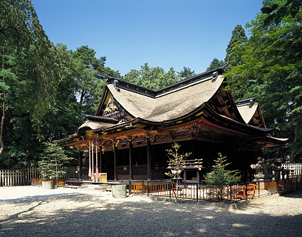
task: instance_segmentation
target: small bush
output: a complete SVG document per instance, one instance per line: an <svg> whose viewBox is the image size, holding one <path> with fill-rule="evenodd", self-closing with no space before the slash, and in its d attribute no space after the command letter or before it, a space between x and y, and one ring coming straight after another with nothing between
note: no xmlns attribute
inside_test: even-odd
<svg viewBox="0 0 302 237"><path fill-rule="evenodd" d="M222 154L218 152L219 157L215 160L214 159L215 164L212 167L212 171L210 172L205 175L205 179L208 184L225 184L238 183L241 179L240 173L239 170L227 170L226 167L232 163L227 163L227 161L226 156L222 156Z"/></svg>

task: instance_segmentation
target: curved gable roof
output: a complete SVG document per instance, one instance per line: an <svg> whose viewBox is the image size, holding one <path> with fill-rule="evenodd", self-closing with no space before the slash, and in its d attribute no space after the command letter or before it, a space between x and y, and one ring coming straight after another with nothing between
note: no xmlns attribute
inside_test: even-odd
<svg viewBox="0 0 302 237"><path fill-rule="evenodd" d="M237 106L238 109L244 121L244 122L248 124L251 120L256 112L258 107L258 103L255 102L253 105L246 104L241 106Z"/></svg>
<svg viewBox="0 0 302 237"><path fill-rule="evenodd" d="M216 78L208 79L198 83L189 85L189 86L164 94L158 95L160 96L151 97L122 88L116 89L112 83L106 86L116 101L129 113L134 117L143 119L154 122L166 121L176 119L192 112L206 102L208 102L220 87L225 77L219 74Z"/></svg>
<svg viewBox="0 0 302 237"><path fill-rule="evenodd" d="M237 108L240 113L246 124L252 124L250 125L266 128L265 122L263 117L262 114L260 106L257 102L253 102L255 98L249 98L247 99L241 100L236 102L236 104Z"/></svg>

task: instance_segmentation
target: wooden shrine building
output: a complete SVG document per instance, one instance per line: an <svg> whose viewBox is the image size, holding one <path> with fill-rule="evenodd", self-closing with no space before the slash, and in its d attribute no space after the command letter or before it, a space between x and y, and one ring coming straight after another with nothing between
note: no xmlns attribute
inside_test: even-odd
<svg viewBox="0 0 302 237"><path fill-rule="evenodd" d="M89 168L88 176L92 179L97 179L100 173L107 173L108 180L160 180L169 178L163 174L167 171L167 154L166 149L170 149L172 144L176 142L180 144L182 153L192 152L190 159L203 159L203 166L202 175L210 169L219 152L228 157L228 162L232 162L232 168L241 170L243 179L247 181L251 176L250 164L255 162L261 152L261 148L277 146L287 140L272 137L269 133L271 129L266 128L260 107L253 99L239 101L235 103L230 92L225 89L227 85L226 79L223 75L223 68L218 68L192 77L188 79L162 89L155 91L113 78L108 79L108 84L104 89L102 98L94 115L86 115L87 121L79 127L76 133L64 139L57 141L59 145L76 147L80 153L86 152L86 163ZM186 171L186 180L196 179L196 171L192 169ZM82 167L82 157L78 162Z"/></svg>

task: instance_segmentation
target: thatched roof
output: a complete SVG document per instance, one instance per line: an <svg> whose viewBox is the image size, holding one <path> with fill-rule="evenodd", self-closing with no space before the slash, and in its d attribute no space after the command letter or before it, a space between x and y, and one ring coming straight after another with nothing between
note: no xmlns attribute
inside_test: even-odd
<svg viewBox="0 0 302 237"><path fill-rule="evenodd" d="M61 139L60 143L65 145L70 144L81 146L86 142L83 138L88 131L100 135L100 139L124 139L129 136L137 137L144 136L147 131L153 131L150 133L161 133L161 129L173 129L177 126L183 126L183 129L187 129L189 136L185 138L186 134L179 133L179 136L185 136L181 139L193 139L194 136L199 136L199 129L204 131L200 134L205 134L204 127L208 127L218 133L215 135L209 133L209 139L213 136L221 137L222 141L227 132L230 136L246 135L247 142L261 143L261 146L273 146L279 142L283 142L287 139L277 139L272 137L267 133L271 130L266 128L261 112L260 107L257 103L250 103L250 100L243 100L235 104L230 92L225 89L225 78L222 74L223 68L214 70L203 73L162 89L155 91L132 84L131 83L113 78L108 79L109 84L104 89L103 95L95 114L93 115L86 115L87 121L78 128L77 133L66 139ZM157 138L159 143L170 140L165 138L167 132L163 132L163 138Z"/></svg>
<svg viewBox="0 0 302 237"><path fill-rule="evenodd" d="M245 122L246 123L248 124L251 120L255 114L257 110L257 109L259 106L259 104L255 102L256 103L250 104L246 104L238 106L237 107L242 117Z"/></svg>
<svg viewBox="0 0 302 237"><path fill-rule="evenodd" d="M190 85L184 88L154 97L150 97L120 87L118 92L112 83L106 86L116 101L129 113L134 117L154 122L158 122L170 120L178 118L190 113L199 107L204 103L209 101L219 88L224 80L224 76L220 75L214 79L207 79L202 82Z"/></svg>

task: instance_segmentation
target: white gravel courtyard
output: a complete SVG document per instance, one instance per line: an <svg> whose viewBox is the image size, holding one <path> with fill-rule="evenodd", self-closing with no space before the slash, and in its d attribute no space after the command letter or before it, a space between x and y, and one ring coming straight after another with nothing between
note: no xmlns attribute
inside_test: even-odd
<svg viewBox="0 0 302 237"><path fill-rule="evenodd" d="M261 198L254 201L246 207L239 209L227 209L208 202L173 202L157 201L153 199L138 195L120 199L112 198L110 193L106 192L60 188L52 190L43 189L39 187L27 186L23 187L0 187L0 236L134 236L302 236L302 190L282 197Z"/></svg>

